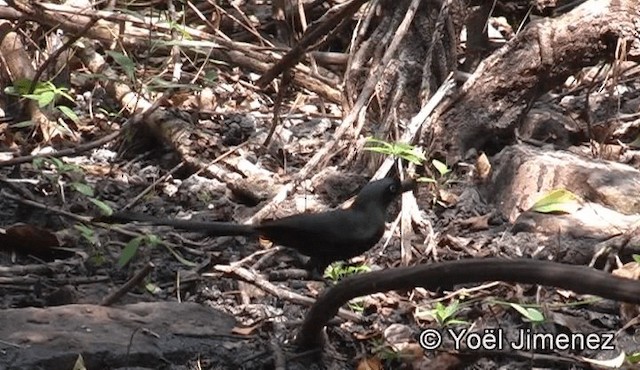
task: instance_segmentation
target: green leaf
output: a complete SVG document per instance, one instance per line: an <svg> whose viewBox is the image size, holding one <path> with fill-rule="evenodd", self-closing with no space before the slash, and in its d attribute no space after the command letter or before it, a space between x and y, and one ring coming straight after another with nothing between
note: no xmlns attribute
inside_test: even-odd
<svg viewBox="0 0 640 370"><path fill-rule="evenodd" d="M31 85L31 80L25 78L21 78L14 82L13 86L13 90L19 95L22 95L27 94Z"/></svg>
<svg viewBox="0 0 640 370"><path fill-rule="evenodd" d="M113 51L107 51L106 53L113 58L116 63L123 69L128 78L132 81L134 81L135 73L135 63L127 56L119 52Z"/></svg>
<svg viewBox="0 0 640 370"><path fill-rule="evenodd" d="M186 266L193 267L197 266L197 264L188 260L181 256L181 254L174 250L172 247L165 243L161 243L178 261Z"/></svg>
<svg viewBox="0 0 640 370"><path fill-rule="evenodd" d="M366 150L383 154L396 156L412 163L419 164L423 163L426 159L421 149L409 144L403 143L389 143L385 141L369 137L364 148Z"/></svg>
<svg viewBox="0 0 640 370"><path fill-rule="evenodd" d="M130 240L122 251L116 265L120 268L124 267L128 263L130 262L132 258L136 255L142 241L146 237L140 236Z"/></svg>
<svg viewBox="0 0 640 370"><path fill-rule="evenodd" d="M419 165L426 161L426 157L420 148L408 144L400 143L395 143L393 149L396 155L401 158L417 165Z"/></svg>
<svg viewBox="0 0 640 370"><path fill-rule="evenodd" d="M544 317L542 313L538 310L534 308L526 308L518 304L514 303L510 303L510 306L516 310L526 319L531 322L540 323L544 321Z"/></svg>
<svg viewBox="0 0 640 370"><path fill-rule="evenodd" d="M81 223L74 225L75 230L76 229L84 235L88 235L92 236L94 233L93 229L90 228L84 224Z"/></svg>
<svg viewBox="0 0 640 370"><path fill-rule="evenodd" d="M72 182L71 185L75 191L87 196L92 197L94 196L94 191L92 187L84 183L76 182Z"/></svg>
<svg viewBox="0 0 640 370"><path fill-rule="evenodd" d="M545 319L543 313L539 310L532 308L527 308L528 315L527 318L532 322L536 323L540 323L544 322Z"/></svg>
<svg viewBox="0 0 640 370"><path fill-rule="evenodd" d="M632 254L632 256L633 260L637 263L640 263L640 255L636 254Z"/></svg>
<svg viewBox="0 0 640 370"><path fill-rule="evenodd" d="M19 128L32 127L34 124L34 122L30 120L26 121L23 121L13 124L10 125L11 128Z"/></svg>
<svg viewBox="0 0 640 370"><path fill-rule="evenodd" d="M583 202L581 198L566 189L556 189L547 193L534 203L530 210L541 213L574 213L581 207Z"/></svg>
<svg viewBox="0 0 640 370"><path fill-rule="evenodd" d="M105 203L95 198L89 198L90 201L97 206L104 215L109 216L113 214L113 211L110 206L109 206Z"/></svg>
<svg viewBox="0 0 640 370"><path fill-rule="evenodd" d="M37 157L39 158L35 158L32 162L33 167L37 169L38 169L42 168L45 162L45 158L41 157Z"/></svg>
<svg viewBox="0 0 640 370"><path fill-rule="evenodd" d="M379 147L365 147L364 149L368 151L374 152L386 155L393 155L392 149L391 148Z"/></svg>
<svg viewBox="0 0 640 370"><path fill-rule="evenodd" d="M452 171L448 168L446 164L436 159L433 159L432 162L433 165L439 173L441 177Z"/></svg>
<svg viewBox="0 0 640 370"><path fill-rule="evenodd" d="M459 302L456 300L454 300L445 308L444 313L446 318L450 317L456 314L459 308Z"/></svg>
<svg viewBox="0 0 640 370"><path fill-rule="evenodd" d="M47 92L55 92L56 90L56 86L52 83L49 81L46 81L42 82L37 82L34 89L33 94L36 95L40 95Z"/></svg>
<svg viewBox="0 0 640 370"><path fill-rule="evenodd" d="M155 295L161 293L162 291L162 289L157 285L153 283L149 282L148 282L144 284L146 290L150 293Z"/></svg>
<svg viewBox="0 0 640 370"><path fill-rule="evenodd" d="M348 307L353 311L358 313L362 313L364 310L364 299L361 297L357 297L347 302Z"/></svg>
<svg viewBox="0 0 640 370"><path fill-rule="evenodd" d="M383 140L377 139L373 137L368 137L366 141L368 142L366 144L370 143L374 144L378 144L378 146L390 146L390 144Z"/></svg>
<svg viewBox="0 0 640 370"><path fill-rule="evenodd" d="M98 241L93 229L90 228L84 224L77 224L73 227L80 232L81 236L91 244L93 245L97 245Z"/></svg>
<svg viewBox="0 0 640 370"><path fill-rule="evenodd" d="M384 141L369 137L366 142L364 149L370 151L379 153L387 155L391 155L394 154L392 145Z"/></svg>
<svg viewBox="0 0 640 370"><path fill-rule="evenodd" d="M213 83L217 81L218 79L218 71L214 69L211 70L205 73L204 78L204 80L210 83Z"/></svg>
<svg viewBox="0 0 640 370"><path fill-rule="evenodd" d="M342 262L337 262L328 266L325 270L323 276L325 278L335 282L339 279L338 272L338 271L335 265L336 264Z"/></svg>
<svg viewBox="0 0 640 370"><path fill-rule="evenodd" d="M459 309L459 300L453 300L450 304L446 306L440 302L437 302L434 308L431 312L431 316L435 318L438 323L443 326L447 325L463 323L465 322L454 318L457 313L458 313Z"/></svg>
<svg viewBox="0 0 640 370"><path fill-rule="evenodd" d="M68 89L66 88L58 88L57 90L56 88L56 93L61 96L69 100L69 101L73 101L75 100L72 96L67 93Z"/></svg>
<svg viewBox="0 0 640 370"><path fill-rule="evenodd" d="M80 122L79 118L73 110L66 106L61 105L56 107L67 117L73 121L73 122L78 123Z"/></svg>
<svg viewBox="0 0 640 370"><path fill-rule="evenodd" d="M37 101L39 107L41 108L46 106L53 102L55 98L55 93L52 91L46 91L36 94L27 94L23 95L23 97L36 101Z"/></svg>
<svg viewBox="0 0 640 370"><path fill-rule="evenodd" d="M148 234L147 236L147 240L150 245L153 246L160 244L161 240L157 235L153 234Z"/></svg>
<svg viewBox="0 0 640 370"><path fill-rule="evenodd" d="M323 276L329 280L336 281L342 278L356 274L370 272L371 268L365 264L354 266L347 266L342 262L335 262L328 266L325 270Z"/></svg>
<svg viewBox="0 0 640 370"><path fill-rule="evenodd" d="M63 167L64 166L64 162L58 158L54 157L47 157L48 160L53 164L56 169L59 169Z"/></svg>
<svg viewBox="0 0 640 370"><path fill-rule="evenodd" d="M415 180L418 182L429 183L438 183L436 182L438 181L431 177L421 177Z"/></svg>
<svg viewBox="0 0 640 370"><path fill-rule="evenodd" d="M627 356L626 360L632 364L635 364L640 363L640 352L636 352Z"/></svg>
<svg viewBox="0 0 640 370"><path fill-rule="evenodd" d="M521 315L526 316L528 313L526 309L522 306L518 304L514 303L510 303L509 305L520 313Z"/></svg>
<svg viewBox="0 0 640 370"><path fill-rule="evenodd" d="M353 266L349 266L348 270L347 268L348 275L358 274L362 273L371 272L371 267L365 264L360 264L362 265Z"/></svg>

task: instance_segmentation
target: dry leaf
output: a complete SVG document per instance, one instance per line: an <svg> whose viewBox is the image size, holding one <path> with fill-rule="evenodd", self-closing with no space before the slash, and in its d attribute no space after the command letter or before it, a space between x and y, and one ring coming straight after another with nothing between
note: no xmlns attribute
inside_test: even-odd
<svg viewBox="0 0 640 370"><path fill-rule="evenodd" d="M625 278L636 280L640 280L640 265L636 262L629 262L620 268L613 271L612 272L613 275ZM623 321L627 322L631 320L640 315L640 306L634 304L626 303L622 302L620 306L620 315Z"/></svg>
<svg viewBox="0 0 640 370"><path fill-rule="evenodd" d="M376 357L370 357L362 359L358 364L357 369L358 370L382 370L384 369L382 365L381 360Z"/></svg>
<svg viewBox="0 0 640 370"><path fill-rule="evenodd" d="M451 192L447 191L443 189L439 189L438 194L439 199L445 206L450 207L456 204L458 200L458 196L455 194Z"/></svg>
<svg viewBox="0 0 640 370"><path fill-rule="evenodd" d="M485 153L483 151L477 159L475 165L476 172L476 176L477 180L481 183L485 183L489 178L491 174L491 165Z"/></svg>
<svg viewBox="0 0 640 370"><path fill-rule="evenodd" d="M624 265L620 268L613 271L612 272L613 275L630 279L640 280L640 265L636 262L629 262Z"/></svg>
<svg viewBox="0 0 640 370"><path fill-rule="evenodd" d="M353 335L355 339L363 341L364 340L368 340L379 336L379 331L375 330L367 330L369 331L361 332L354 332Z"/></svg>
<svg viewBox="0 0 640 370"><path fill-rule="evenodd" d="M472 231L478 231L485 230L489 229L489 220L493 213L488 213L484 215L467 218L468 219L458 221L458 224L462 226L467 228Z"/></svg>
<svg viewBox="0 0 640 370"><path fill-rule="evenodd" d="M0 232L0 245L5 248L30 253L49 249L55 247L59 247L60 243L55 233L37 226L26 224L16 224L9 227L2 232Z"/></svg>
<svg viewBox="0 0 640 370"><path fill-rule="evenodd" d="M262 323L258 323L258 324L252 326L246 327L234 327L231 332L234 334L247 336L250 335L258 328L262 325Z"/></svg>

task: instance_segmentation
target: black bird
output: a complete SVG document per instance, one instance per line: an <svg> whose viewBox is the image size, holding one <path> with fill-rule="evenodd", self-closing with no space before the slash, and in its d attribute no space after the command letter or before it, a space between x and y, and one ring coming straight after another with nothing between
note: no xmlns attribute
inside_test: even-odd
<svg viewBox="0 0 640 370"><path fill-rule="evenodd" d="M402 181L392 178L386 178L369 183L364 186L349 208L317 213L302 213L272 220L265 220L257 225L248 225L225 222L203 222L186 220L164 219L139 214L117 213L107 217L100 217L98 221L116 222L140 221L203 233L212 236L251 236L262 237L276 244L295 249L302 254L310 257L307 268L322 273L327 266L334 261L345 260L361 254L373 247L381 238L385 230L386 211L390 203L399 195L416 187L415 180Z"/></svg>

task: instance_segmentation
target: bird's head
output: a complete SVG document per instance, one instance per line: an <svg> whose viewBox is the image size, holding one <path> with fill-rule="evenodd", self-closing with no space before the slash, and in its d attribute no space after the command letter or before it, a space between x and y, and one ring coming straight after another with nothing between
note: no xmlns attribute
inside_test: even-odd
<svg viewBox="0 0 640 370"><path fill-rule="evenodd" d="M395 198L404 192L415 189L416 185L415 180L411 179L402 182L398 179L392 178L385 178L371 182L364 186L357 196L350 209L361 209L365 210L371 207L376 207L384 211Z"/></svg>

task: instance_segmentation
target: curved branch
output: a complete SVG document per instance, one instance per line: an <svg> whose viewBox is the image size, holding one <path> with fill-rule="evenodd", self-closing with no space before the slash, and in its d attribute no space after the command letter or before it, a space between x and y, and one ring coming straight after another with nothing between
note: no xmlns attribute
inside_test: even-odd
<svg viewBox="0 0 640 370"><path fill-rule="evenodd" d="M304 350L322 345L321 332L327 321L333 317L341 306L352 298L390 290L407 290L418 286L430 289L459 284L495 281L553 286L584 294L591 294L614 300L640 304L640 281L622 278L589 267L564 264L548 261L527 259L509 260L498 258L486 259L471 259L382 270L350 277L324 292L309 311L296 340L299 349Z"/></svg>

